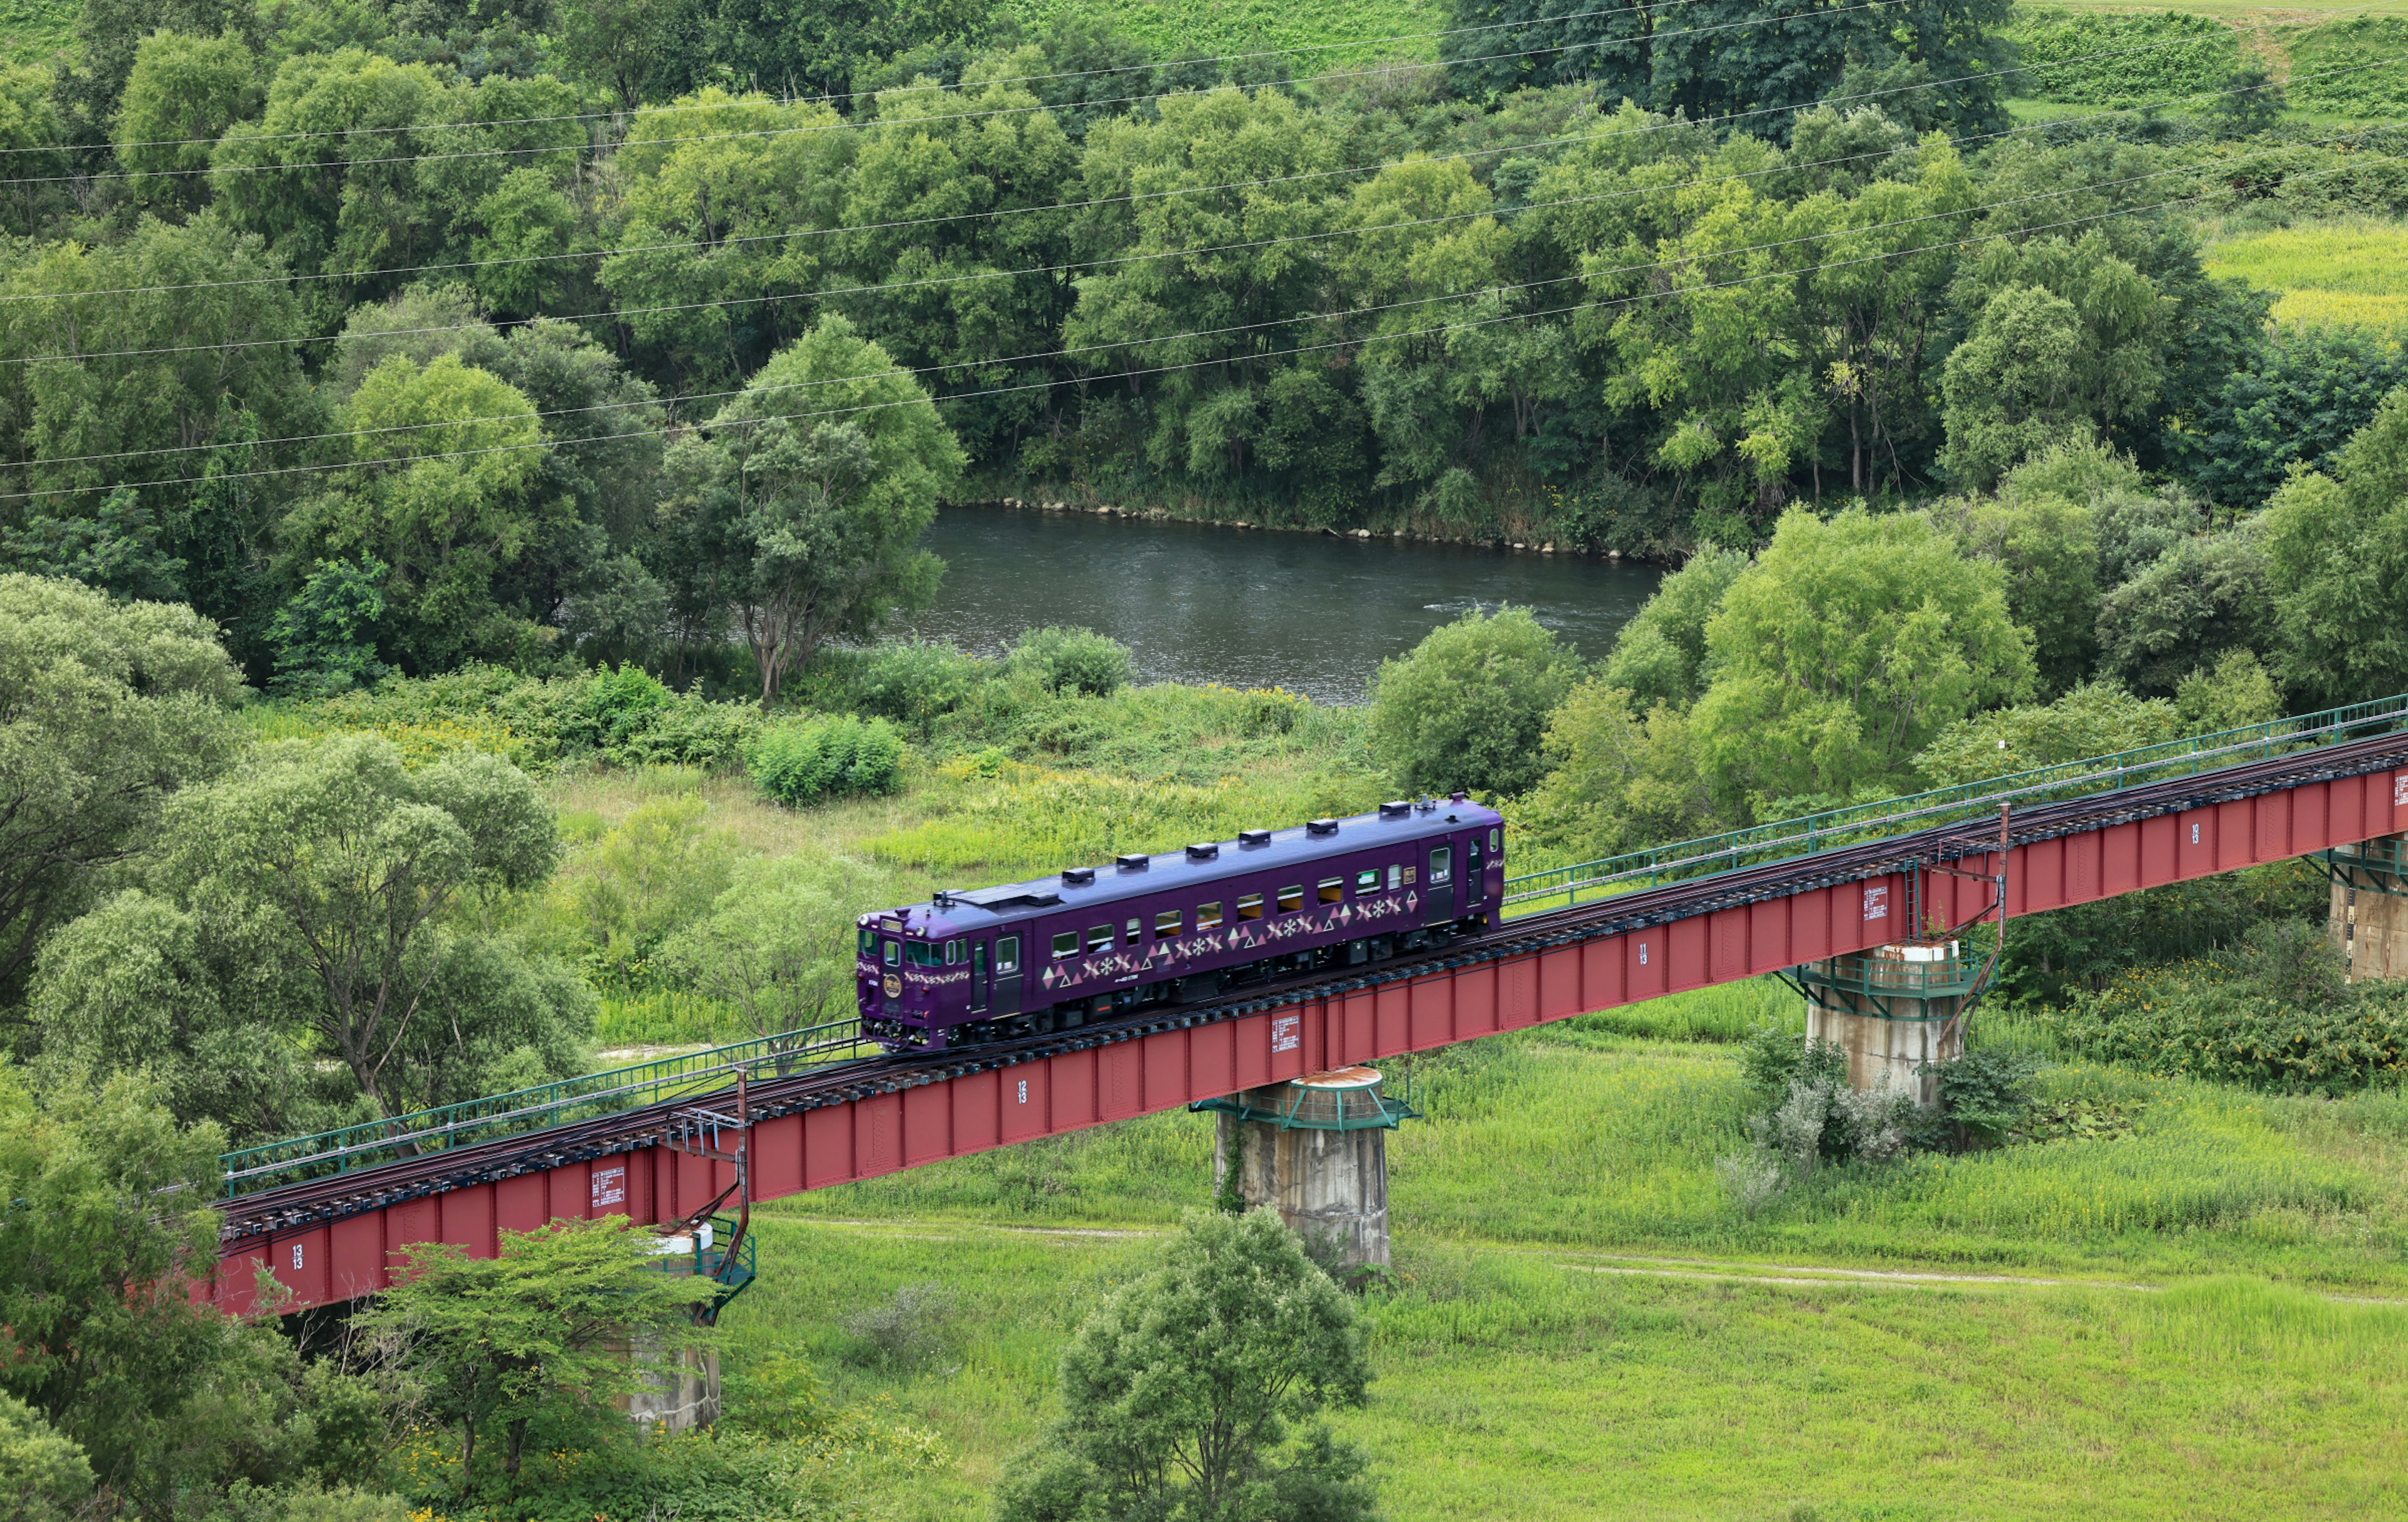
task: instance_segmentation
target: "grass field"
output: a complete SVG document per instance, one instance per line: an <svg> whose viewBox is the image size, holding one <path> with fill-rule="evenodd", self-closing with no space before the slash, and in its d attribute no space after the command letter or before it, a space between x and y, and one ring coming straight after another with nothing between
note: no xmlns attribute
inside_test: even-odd
<svg viewBox="0 0 2408 1522"><path fill-rule="evenodd" d="M2248 234L2214 244L2204 264L2211 275L2241 279L2285 293L2273 310L2276 321L2304 326L2356 325L2392 329L2408 326L2408 225L2355 219L2349 222Z"/></svg>
<svg viewBox="0 0 2408 1522"><path fill-rule="evenodd" d="M2391 1457L2408 1431L2408 1105L2390 1094L2337 1103L2286 1101L2076 1068L2051 1073L2053 1093L2114 1093L2143 1116L2132 1135L1820 1176L1750 1223L1721 1194L1711 1163L1739 1146L1744 1098L1728 1048L1631 1040L1595 1017L1426 1059L1417 1077L1427 1116L1391 1138L1397 1282L1366 1299L1380 1376L1369 1405L1339 1424L1373 1454L1392 1518L1655 1518L2341 1517L2399 1512L2403 1484ZM846 1400L884 1400L945 1436L952 1461L870 1507L892 1517L974 1518L999 1467L1042 1432L1059 1345L1080 1318L1210 1186L1209 1127L1182 1113L796 1199L762 1213L763 1280L727 1314L730 1368L771 1345L807 1353ZM931 1355L916 1367L881 1366L842 1326L844 1314L925 1283L944 1285L955 1309ZM1716 1019L1693 997L1625 1014L1627 1027L1680 1028ZM1779 997L1745 984L1718 996L1776 1014Z"/></svg>

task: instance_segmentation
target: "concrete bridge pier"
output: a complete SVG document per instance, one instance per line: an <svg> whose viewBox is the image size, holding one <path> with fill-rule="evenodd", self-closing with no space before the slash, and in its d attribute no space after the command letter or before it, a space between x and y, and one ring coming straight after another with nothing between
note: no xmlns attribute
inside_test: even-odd
<svg viewBox="0 0 2408 1522"><path fill-rule="evenodd" d="M1950 1061L1963 1054L1964 1027L1957 1018L1978 989L1981 959L1968 956L1960 940L1947 940L1900 943L1800 966L1791 974L1807 996L1808 1038L1836 1043L1848 1053L1850 1084L1868 1093L1886 1082L1928 1105L1937 1101L1937 1081L1921 1070L1926 1064Z"/></svg>
<svg viewBox="0 0 2408 1522"><path fill-rule="evenodd" d="M2408 977L2408 835L2381 838L2317 853L2331 880L2329 928L2332 941L2347 959L2349 981Z"/></svg>
<svg viewBox="0 0 2408 1522"><path fill-rule="evenodd" d="M1193 1106L1216 1113L1214 1177L1217 1191L1235 1195L1249 1209L1270 1205L1303 1240L1316 1259L1343 1284L1391 1266L1385 1136L1413 1111L1384 1091L1383 1074L1358 1066L1249 1090Z"/></svg>
<svg viewBox="0 0 2408 1522"><path fill-rule="evenodd" d="M668 1353L656 1337L639 1337L624 1356L649 1365L635 1389L623 1400L626 1415L642 1428L671 1435L681 1434L714 1426L723 1414L724 1406L718 1353L715 1348L690 1346Z"/></svg>

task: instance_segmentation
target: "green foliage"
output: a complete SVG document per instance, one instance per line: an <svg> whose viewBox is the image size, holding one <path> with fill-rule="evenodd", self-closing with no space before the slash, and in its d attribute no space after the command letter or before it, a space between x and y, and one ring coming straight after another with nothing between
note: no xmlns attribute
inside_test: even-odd
<svg viewBox="0 0 2408 1522"><path fill-rule="evenodd" d="M208 621L182 607L117 602L72 582L0 573L0 998L19 986L42 937L92 900L101 871L146 843L167 796L217 771L234 754L238 733L226 710L239 681Z"/></svg>
<svg viewBox="0 0 2408 1522"><path fill-rule="evenodd" d="M137 201L171 208L191 208L205 199L211 144L258 106L257 62L251 49L235 36L195 36L162 29L140 38L116 116L114 135L119 162L132 178L126 188Z"/></svg>
<svg viewBox="0 0 2408 1522"><path fill-rule="evenodd" d="M2155 1071L2277 1089L2341 1093L2408 1071L2408 988L2395 982L2346 983L2346 963L2313 923L2275 921L2252 926L2238 944L2196 960L2129 972L2098 991L2077 996L2071 1008L2047 1022L2059 1040L2082 1053Z"/></svg>
<svg viewBox="0 0 2408 1522"><path fill-rule="evenodd" d="M2140 699L2112 682L2084 682L2048 704L2008 707L1970 716L1945 728L1916 759L1916 768L1930 787L1942 787L2154 745L2188 732L2174 703L2164 699Z"/></svg>
<svg viewBox="0 0 2408 1522"><path fill-rule="evenodd" d="M906 748L901 738L884 719L829 715L791 720L768 728L752 749L747 762L753 780L766 796L791 806L802 807L844 796L888 794L899 788Z"/></svg>
<svg viewBox="0 0 2408 1522"><path fill-rule="evenodd" d="M625 988L649 986L653 981L650 966L665 942L704 914L728 885L737 868L736 843L726 832L705 826L705 801L692 795L645 802L607 833L548 886L547 898L566 942L598 984Z"/></svg>
<svg viewBox="0 0 2408 1522"><path fill-rule="evenodd" d="M141 1079L121 1073L93 1087L47 1085L36 1099L13 1070L0 1068L0 1194L12 1202L0 1238L0 1448L19 1478L66 1502L95 1477L109 1496L147 1515L177 1515L181 1505L239 1481L272 1486L330 1478L363 1459L334 1414L360 1403L354 1382L330 1372L306 1376L292 1350L270 1328L232 1321L189 1295L189 1278L215 1262L217 1157L223 1139L214 1127L178 1127Z"/></svg>
<svg viewBox="0 0 2408 1522"><path fill-rule="evenodd" d="M1708 548L1688 559L1679 569L1665 577L1644 606L1620 632L1602 676L1608 684L1627 690L1635 705L1649 707L1660 702L1685 709L1703 692L1706 682L1706 629L1728 588L1750 563L1743 552Z"/></svg>
<svg viewBox="0 0 2408 1522"><path fill-rule="evenodd" d="M1126 646L1094 631L1047 626L1025 631L1014 644L1005 659L1005 670L1012 676L1025 677L1054 696L1073 694L1096 697L1109 696L1129 682L1132 657Z"/></svg>
<svg viewBox="0 0 2408 1522"><path fill-rule="evenodd" d="M1610 679L1591 679L1575 687L1548 718L1542 749L1548 770L1514 824L1541 841L1564 848L1579 858L1595 859L1641 845L1711 835L1727 823L1705 768L1698 727L1680 711L1662 701L1642 716L1635 711L1630 693L1608 684Z"/></svg>
<svg viewBox="0 0 2408 1522"><path fill-rule="evenodd" d="M2408 684L2408 390L2393 392L2342 452L2331 474L2298 475L2278 493L2267 510L2266 561L2282 643L2280 668L2286 686L2316 703L2339 703Z"/></svg>
<svg viewBox="0 0 2408 1522"><path fill-rule="evenodd" d="M2025 1126L2036 1100L2037 1058L2010 1047L1974 1046L1950 1061L1929 1065L1927 1070L1935 1083L1940 1121L1947 1127L1949 1143L1955 1150L1964 1151L2001 1145Z"/></svg>
<svg viewBox="0 0 2408 1522"><path fill-rule="evenodd" d="M1062 1356L1062 1417L1047 1447L1024 1457L999 1489L996 1515L1008 1522L1055 1522L1180 1514L1222 1522L1265 1515L1338 1522L1374 1515L1363 1457L1309 1421L1326 1408L1360 1405L1371 1372L1354 1309L1272 1211L1238 1215L1193 1212L1151 1272L1118 1290L1082 1325Z"/></svg>
<svg viewBox="0 0 2408 1522"><path fill-rule="evenodd" d="M2120 107L2220 89L2240 61L2239 34L2227 23L2210 17L2171 10L2119 12L2019 5L2001 36L2015 47L2021 70L2009 78L2007 93L2051 101Z"/></svg>
<svg viewBox="0 0 2408 1522"><path fill-rule="evenodd" d="M2300 82L2288 92L2292 104L2304 108L2366 117L2392 115L2408 107L2408 90L2400 83L2396 60L2408 56L2408 29L2398 16L2344 15L2310 28L2292 39L2289 50L2293 73Z"/></svg>
<svg viewBox="0 0 2408 1522"><path fill-rule="evenodd" d="M2180 440L2186 477L2210 499L2234 508L2255 508L2274 495L2297 465L2329 472L2347 440L2368 424L2384 396L2408 381L2408 349L2365 330L2345 328L2288 328L2279 331L2226 380L2207 416Z"/></svg>
<svg viewBox="0 0 2408 1522"><path fill-rule="evenodd" d="M2091 231L2076 244L2060 237L1985 244L1957 279L1953 299L1974 317L1968 337L1947 358L1943 381L1948 444L1941 459L1952 481L1978 489L2032 453L2097 438L2103 429L2139 417L2160 394L2174 305L2143 272L2118 256L2104 235Z"/></svg>
<svg viewBox="0 0 2408 1522"><path fill-rule="evenodd" d="M495 667L472 664L439 677L419 680L389 678L377 686L299 706L291 711L313 729L367 729L383 733L407 748L423 741L438 753L467 744L494 751L533 772L550 771L567 759L595 759L624 767L651 765L723 768L735 767L764 726L759 710L751 704L710 702L693 693L674 693L650 675L629 665L577 675L536 679Z"/></svg>
<svg viewBox="0 0 2408 1522"><path fill-rule="evenodd" d="M24 1522L70 1522L93 1492L94 1481L91 1466L79 1445L53 1430L34 1409L13 1397L0 1392L0 1477Z"/></svg>
<svg viewBox="0 0 2408 1522"><path fill-rule="evenodd" d="M2008 615L2001 567L1967 557L1925 518L1850 511L1828 523L1801 510L1784 514L1770 548L1729 588L1707 632L1712 685L1692 714L1708 776L1727 809L1775 811L1775 800L1810 797L1844 799L1863 788L1911 791L1913 758L1945 726L1990 702L2022 696L2031 684L2030 638Z"/></svg>
<svg viewBox="0 0 2408 1522"><path fill-rule="evenodd" d="M391 568L371 554L359 561L321 561L296 594L279 610L268 629L268 640L276 652L276 690L290 696L313 698L372 684L390 670L376 655L375 627L387 607L380 586Z"/></svg>
<svg viewBox="0 0 2408 1522"><path fill-rule="evenodd" d="M1431 632L1408 654L1383 663L1370 703L1369 726L1373 752L1398 786L1412 793L1475 789L1499 797L1526 793L1543 775L1539 753L1547 720L1576 677L1579 661L1526 610L1508 606L1492 614L1478 610Z"/></svg>
<svg viewBox="0 0 2408 1522"><path fill-rule="evenodd" d="M424 1389L425 1409L437 1422L459 1434L460 1497L520 1492L528 1430L539 1419L624 1424L609 1401L638 1389L649 1364L707 1340L693 1314L715 1291L708 1281L662 1271L650 1238L618 1216L564 1220L532 1232L504 1231L498 1256L478 1258L453 1243L423 1243L409 1247L398 1280L358 1322L365 1331L386 1342ZM489 1449L480 1463L480 1438Z"/></svg>
<svg viewBox="0 0 2408 1522"><path fill-rule="evenodd" d="M892 614L925 601L942 567L916 542L964 463L958 445L918 383L841 317L830 317L772 358L718 414L710 438L681 441L666 458L675 494L662 508L668 530L664 547L693 618L733 615L754 656L764 711L775 702L789 669L806 667L824 639L872 637Z"/></svg>
<svg viewBox="0 0 2408 1522"><path fill-rule="evenodd" d="M729 884L708 910L664 945L659 960L684 986L711 998L736 1012L747 1032L762 1037L847 1017L855 1005L854 918L871 905L898 901L904 895L889 876L855 860L796 855L745 860L735 867Z"/></svg>
<svg viewBox="0 0 2408 1522"><path fill-rule="evenodd" d="M846 682L846 706L904 724L924 738L939 718L959 709L994 672L992 664L945 646L915 640L882 643L872 649ZM1127 653L1122 653L1124 672Z"/></svg>
<svg viewBox="0 0 2408 1522"><path fill-rule="evenodd" d="M2271 575L2266 538L2258 523L2245 523L2234 531L2184 538L2102 598L2098 615L2102 668L2143 694L2172 694L2187 676L2208 663L2273 645L2277 612L2269 593Z"/></svg>
<svg viewBox="0 0 2408 1522"><path fill-rule="evenodd" d="M2243 939L2255 926L2324 913L2330 887L2322 872L2308 864L2291 861L2114 897L2086 905L2023 917L2012 927L2000 975L2002 988L2018 1006L2034 1007L2059 1005L2082 989L2098 990L2130 969L2205 957Z"/></svg>
<svg viewBox="0 0 2408 1522"><path fill-rule="evenodd" d="M2012 472L1996 500L1952 500L1934 509L1934 520L1956 537L1968 553L1996 562L2005 570L2009 616L2033 635L2036 670L2042 691L2054 695L2072 687L2090 669L2096 643L2098 549L2092 515L2087 506L2063 496L2019 488Z"/></svg>

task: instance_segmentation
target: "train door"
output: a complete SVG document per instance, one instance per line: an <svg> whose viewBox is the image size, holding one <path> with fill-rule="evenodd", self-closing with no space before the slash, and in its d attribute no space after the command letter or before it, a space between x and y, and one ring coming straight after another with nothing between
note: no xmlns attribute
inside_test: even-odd
<svg viewBox="0 0 2408 1522"><path fill-rule="evenodd" d="M982 1015L988 1008L990 996L990 967L988 943L982 940L974 940L970 947L969 988L968 995L970 1013Z"/></svg>
<svg viewBox="0 0 2408 1522"><path fill-rule="evenodd" d="M1018 934L999 937L996 942L993 1010L996 1015L1017 1014L1022 1009L1023 984L1022 939Z"/></svg>
<svg viewBox="0 0 2408 1522"><path fill-rule="evenodd" d="M1454 880L1454 847L1450 844L1439 844L1430 848L1424 891L1426 925L1437 925L1450 922L1455 918L1455 889Z"/></svg>

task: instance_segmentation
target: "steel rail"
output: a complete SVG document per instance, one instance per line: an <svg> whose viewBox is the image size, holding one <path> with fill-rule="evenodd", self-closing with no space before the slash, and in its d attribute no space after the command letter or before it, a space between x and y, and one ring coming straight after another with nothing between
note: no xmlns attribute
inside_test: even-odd
<svg viewBox="0 0 2408 1522"><path fill-rule="evenodd" d="M1165 1031L1212 1024L1472 964L1497 960L1849 881L1861 881L1900 868L1996 854L1998 838L1967 834L1960 822L1824 850L1811 855L1753 865L1527 916L1447 947L1343 974L1304 973L1225 1003L1169 1014L1153 1012L1080 1030L955 1052L888 1054L752 1084L749 1118L752 1123ZM673 1112L695 1101L687 1096L645 1108L278 1187L228 1202L221 1243L249 1241L454 1188L658 1144ZM2010 822L2009 848L2321 781L2365 775L2408 760L2408 730L2393 732L2123 789L2033 805Z"/></svg>

